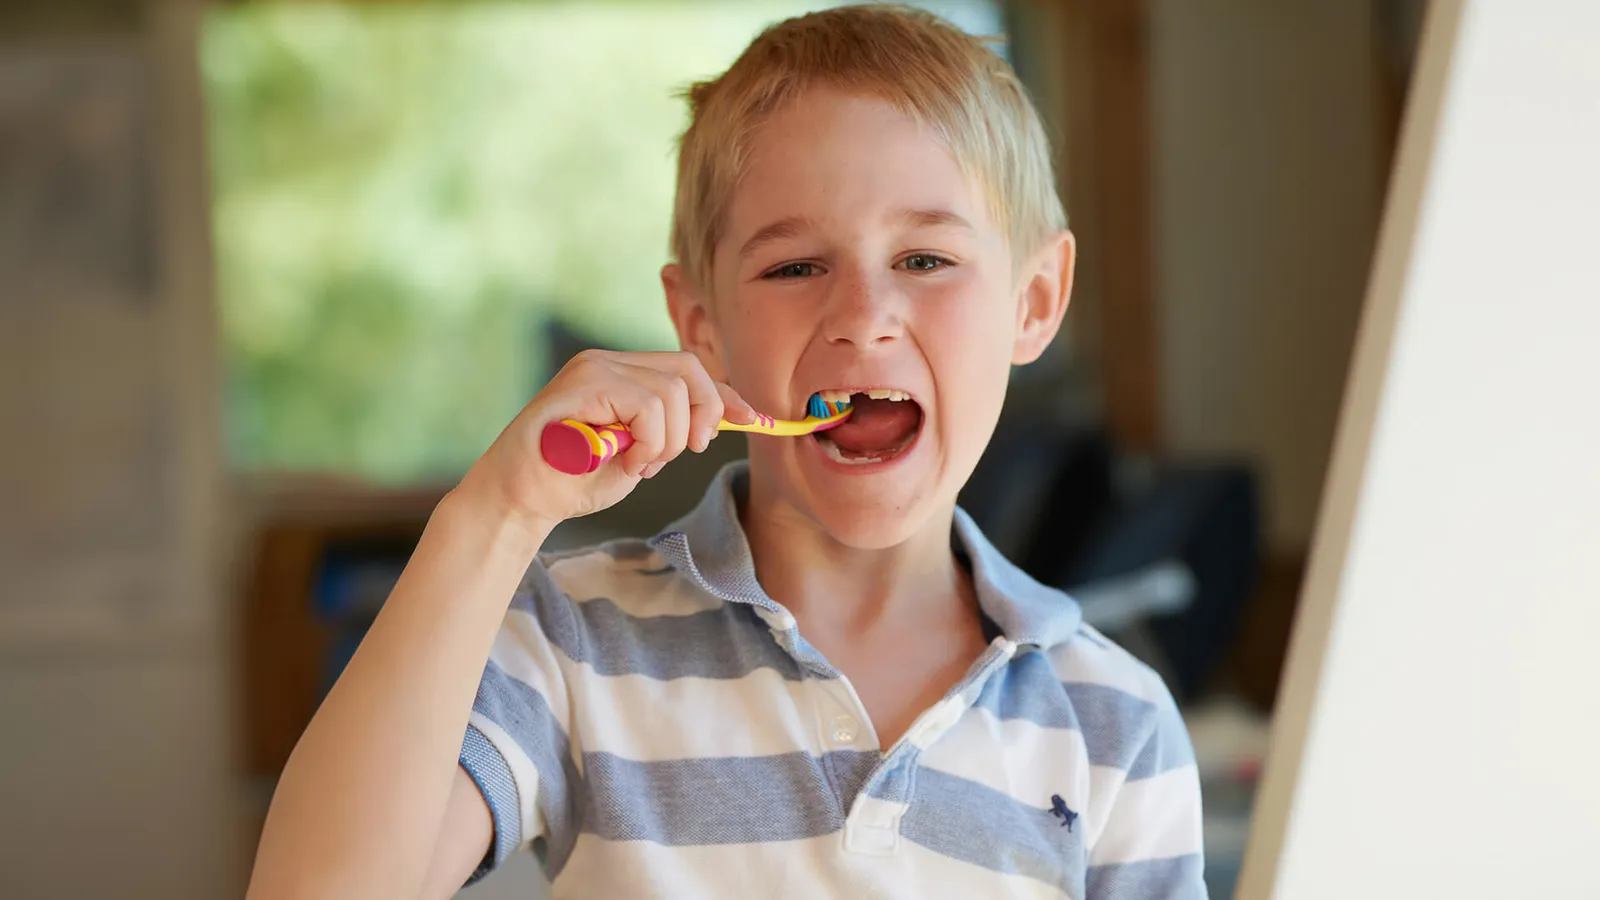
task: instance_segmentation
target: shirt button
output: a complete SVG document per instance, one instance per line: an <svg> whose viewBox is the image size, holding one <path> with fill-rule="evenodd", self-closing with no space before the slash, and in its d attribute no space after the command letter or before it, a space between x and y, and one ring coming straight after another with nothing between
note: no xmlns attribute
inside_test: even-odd
<svg viewBox="0 0 1600 900"><path fill-rule="evenodd" d="M858 723L852 717L845 715L834 717L831 724L831 736L834 742L840 744L847 744L852 743L856 740L858 731Z"/></svg>

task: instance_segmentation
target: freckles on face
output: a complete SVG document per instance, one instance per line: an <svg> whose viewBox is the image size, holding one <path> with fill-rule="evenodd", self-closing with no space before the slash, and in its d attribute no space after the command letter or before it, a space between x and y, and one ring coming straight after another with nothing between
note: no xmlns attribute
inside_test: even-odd
<svg viewBox="0 0 1600 900"><path fill-rule="evenodd" d="M1006 238L990 216L986 194L931 132L890 105L873 98L814 89L767 117L754 134L748 162L725 216L725 226L713 258L714 307L731 383L758 409L782 417L800 418L810 393L831 388L895 387L912 395L921 407L923 428L906 463L877 476L850 478L848 503L866 497L880 508L904 511L931 500L953 499L987 442L1002 401L1014 341L1015 298ZM826 494L836 486L808 461L812 441L751 442L752 465L764 454L800 492Z"/></svg>

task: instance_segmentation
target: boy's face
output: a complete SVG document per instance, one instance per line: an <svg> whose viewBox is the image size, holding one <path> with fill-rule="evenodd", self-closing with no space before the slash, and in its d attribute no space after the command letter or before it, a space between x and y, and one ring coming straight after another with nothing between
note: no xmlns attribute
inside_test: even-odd
<svg viewBox="0 0 1600 900"><path fill-rule="evenodd" d="M1071 237L1064 232L1024 260L1014 260L981 186L962 171L943 143L913 120L876 98L813 89L768 118L755 133L746 170L726 213L723 235L715 249L710 297L683 281L673 265L662 273L682 342L759 411L781 418L804 419L811 394L832 391L856 393L856 414L839 429L805 438L750 437L750 462L763 494L777 500L776 514L797 513L848 546L869 549L898 545L951 506L982 454L999 416L1011 365L1033 361L1054 336L1064 311L1071 270ZM910 399L868 399L868 389Z"/></svg>

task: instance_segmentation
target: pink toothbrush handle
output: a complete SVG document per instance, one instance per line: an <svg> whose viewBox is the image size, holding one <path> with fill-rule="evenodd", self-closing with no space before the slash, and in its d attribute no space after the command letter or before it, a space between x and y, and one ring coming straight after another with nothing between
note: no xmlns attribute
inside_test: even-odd
<svg viewBox="0 0 1600 900"><path fill-rule="evenodd" d="M541 453L548 464L558 471L568 474L579 475L595 471L607 460L627 450L634 443L631 434L623 425L592 426L571 419L547 424L541 436Z"/></svg>

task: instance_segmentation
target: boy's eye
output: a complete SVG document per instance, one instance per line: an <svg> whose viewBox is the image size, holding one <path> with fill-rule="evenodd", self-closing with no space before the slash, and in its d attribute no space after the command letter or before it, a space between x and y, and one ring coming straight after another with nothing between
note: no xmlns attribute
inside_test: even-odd
<svg viewBox="0 0 1600 900"><path fill-rule="evenodd" d="M793 279L809 277L817 273L819 268L816 264L808 262L790 262L779 266L765 273L761 278L768 279Z"/></svg>
<svg viewBox="0 0 1600 900"><path fill-rule="evenodd" d="M910 271L921 272L929 272L950 265L949 261L930 254L914 254L902 260L897 266Z"/></svg>

